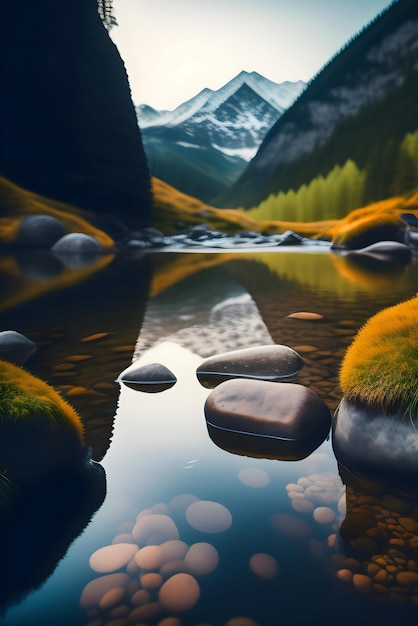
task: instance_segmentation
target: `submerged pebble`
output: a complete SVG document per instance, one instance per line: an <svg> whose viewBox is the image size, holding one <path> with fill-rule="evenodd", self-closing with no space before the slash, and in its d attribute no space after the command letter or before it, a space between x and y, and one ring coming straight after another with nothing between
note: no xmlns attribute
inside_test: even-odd
<svg viewBox="0 0 418 626"><path fill-rule="evenodd" d="M263 553L257 553L250 558L249 565L254 574L262 578L268 579L272 579L276 578L279 573L279 566L276 560L271 555Z"/></svg>
<svg viewBox="0 0 418 626"><path fill-rule="evenodd" d="M164 583L159 592L158 597L159 601L164 608L171 611L182 612L189 610L198 602L200 595L200 588L198 583L194 577L186 573L180 573L173 576Z"/></svg>
<svg viewBox="0 0 418 626"><path fill-rule="evenodd" d="M227 531L232 523L232 516L229 510L224 506L217 502L200 500L193 503L186 509L186 519L192 527L202 532L211 533L218 533Z"/></svg>
<svg viewBox="0 0 418 626"><path fill-rule="evenodd" d="M188 550L185 556L185 562L192 574L197 575L207 575L214 571L218 565L219 561L219 556L218 552L214 546L205 542L200 542L192 545Z"/></svg>
<svg viewBox="0 0 418 626"><path fill-rule="evenodd" d="M324 316L320 314L313 312L303 311L299 311L301 312L296 312L288 315L287 318L291 319L308 320L320 320L324 319Z"/></svg>
<svg viewBox="0 0 418 626"><path fill-rule="evenodd" d="M143 546L148 542L157 545L161 544L169 540L175 539L179 539L179 532L175 524L171 518L166 515L156 514L151 514L139 519L132 530L132 535L139 546Z"/></svg>
<svg viewBox="0 0 418 626"><path fill-rule="evenodd" d="M265 471L260 468L252 467L242 468L238 473L238 477L240 481L244 484L249 487L256 488L262 488L266 486L270 481L270 477Z"/></svg>
<svg viewBox="0 0 418 626"><path fill-rule="evenodd" d="M134 557L138 550L138 546L131 543L118 543L101 548L92 554L89 560L89 565L95 572L106 573L118 570L124 566Z"/></svg>

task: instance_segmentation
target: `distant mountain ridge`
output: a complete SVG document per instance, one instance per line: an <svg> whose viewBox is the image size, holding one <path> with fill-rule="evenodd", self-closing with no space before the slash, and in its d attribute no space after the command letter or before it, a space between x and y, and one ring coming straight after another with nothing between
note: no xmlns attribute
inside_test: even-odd
<svg viewBox="0 0 418 626"><path fill-rule="evenodd" d="M418 131L418 3L414 0L396 0L368 25L337 54L310 83L306 89L269 130L257 153L238 180L227 193L217 199L217 206L253 206L271 195L299 189L314 179L325 176L337 165L341 167L350 159L365 176L363 202L369 202L387 197L393 193L407 190L400 182L402 176L406 179L405 171L396 172L404 155L401 149L406 137ZM412 158L412 149L405 155Z"/></svg>
<svg viewBox="0 0 418 626"><path fill-rule="evenodd" d="M195 116L202 118L212 113L245 84L250 88L281 115L294 101L307 86L303 81L276 83L262 76L258 73L242 71L218 90L205 88L192 98L181 104L172 111L163 110L159 111L145 104L141 104L136 107L138 120L141 130L154 126L175 126Z"/></svg>
<svg viewBox="0 0 418 626"><path fill-rule="evenodd" d="M151 173L184 192L198 197L206 202L228 188L245 168L247 161L253 157L267 132L270 128L306 87L304 81L275 83L254 72L250 73L243 71L218 90L204 89L194 97L170 111L158 111L146 105L136 106L136 112Z"/></svg>

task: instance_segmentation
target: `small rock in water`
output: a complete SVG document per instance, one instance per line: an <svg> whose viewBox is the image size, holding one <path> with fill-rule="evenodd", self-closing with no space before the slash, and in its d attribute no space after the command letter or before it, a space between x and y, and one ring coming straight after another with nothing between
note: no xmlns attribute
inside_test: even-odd
<svg viewBox="0 0 418 626"><path fill-rule="evenodd" d="M131 366L122 372L120 379L125 385L133 389L153 393L160 392L170 388L177 382L176 376L166 367L158 362L140 366Z"/></svg>
<svg viewBox="0 0 418 626"><path fill-rule="evenodd" d="M323 319L323 315L317 313L311 312L302 311L300 312L296 312L288 315L287 318L293 319L308 320L319 320Z"/></svg>
<svg viewBox="0 0 418 626"><path fill-rule="evenodd" d="M267 345L233 351L213 356L204 361L196 370L196 374L200 383L207 388L212 388L222 382L230 379L239 378L262 380L274 382L293 378L300 372L304 364L302 357L294 350L284 345Z"/></svg>
<svg viewBox="0 0 418 626"><path fill-rule="evenodd" d="M306 454L305 445L309 447L308 453L312 453L311 445L314 441L314 449L321 443L329 431L331 424L331 414L324 402L312 391L305 386L289 383L278 384L265 381L247 380L238 379L223 382L211 392L205 403L205 415L210 436L220 447L251 455L251 452L261 455L275 456L275 458L304 458Z"/></svg>
<svg viewBox="0 0 418 626"><path fill-rule="evenodd" d="M101 247L98 241L94 238L83 233L69 233L60 238L52 247L52 252L64 266L73 269L81 269L95 263L100 257L101 251Z"/></svg>
<svg viewBox="0 0 418 626"><path fill-rule="evenodd" d="M29 358L37 349L35 343L17 331L11 330L8 330L0 332L0 358L7 361L20 365L26 362Z"/></svg>
<svg viewBox="0 0 418 626"><path fill-rule="evenodd" d="M100 245L96 239L83 233L68 233L58 240L53 247L53 250L57 252L96 252L100 250Z"/></svg>
<svg viewBox="0 0 418 626"><path fill-rule="evenodd" d="M301 236L294 232L290 230L287 231L286 231L281 235L281 239L280 244L288 246L291 245L298 245L302 244L305 239Z"/></svg>

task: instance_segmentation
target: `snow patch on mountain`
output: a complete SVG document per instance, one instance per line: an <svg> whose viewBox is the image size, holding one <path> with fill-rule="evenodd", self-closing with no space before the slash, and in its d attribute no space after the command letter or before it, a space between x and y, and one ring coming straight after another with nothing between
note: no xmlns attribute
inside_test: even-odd
<svg viewBox="0 0 418 626"><path fill-rule="evenodd" d="M254 157L257 151L258 147L242 148L235 148L237 149L223 147L212 144L214 148L222 152L227 156L238 157L248 162Z"/></svg>
<svg viewBox="0 0 418 626"><path fill-rule="evenodd" d="M293 83L287 82L280 84L274 83L255 72L242 72L217 91L205 89L195 96L172 111L157 111L145 105L137 107L138 123L145 138L157 132L160 137L163 131L167 141L175 140L177 144L186 148L186 144L213 148L230 157L238 157L247 161L252 159L267 132L307 85L301 81Z"/></svg>
<svg viewBox="0 0 418 626"><path fill-rule="evenodd" d="M157 126L166 126L171 127L180 124L195 115L204 116L212 113L244 85L248 86L280 114L284 112L304 90L307 84L302 81L277 83L265 78L256 72L247 72L243 71L218 90L204 89L195 96L177 107L171 111L158 111L143 103L136 107L138 122L141 129Z"/></svg>

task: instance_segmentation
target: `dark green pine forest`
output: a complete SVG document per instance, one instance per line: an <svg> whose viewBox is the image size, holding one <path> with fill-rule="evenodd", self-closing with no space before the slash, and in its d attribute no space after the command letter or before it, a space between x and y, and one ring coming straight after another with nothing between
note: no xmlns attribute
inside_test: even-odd
<svg viewBox="0 0 418 626"><path fill-rule="evenodd" d="M304 220L342 217L352 209L367 203L410 191L418 186L418 2L414 0L397 0L345 45L312 80L304 92L269 131L256 155L239 179L229 190L214 201L215 206L258 208L253 214L260 219L296 219Z"/></svg>

